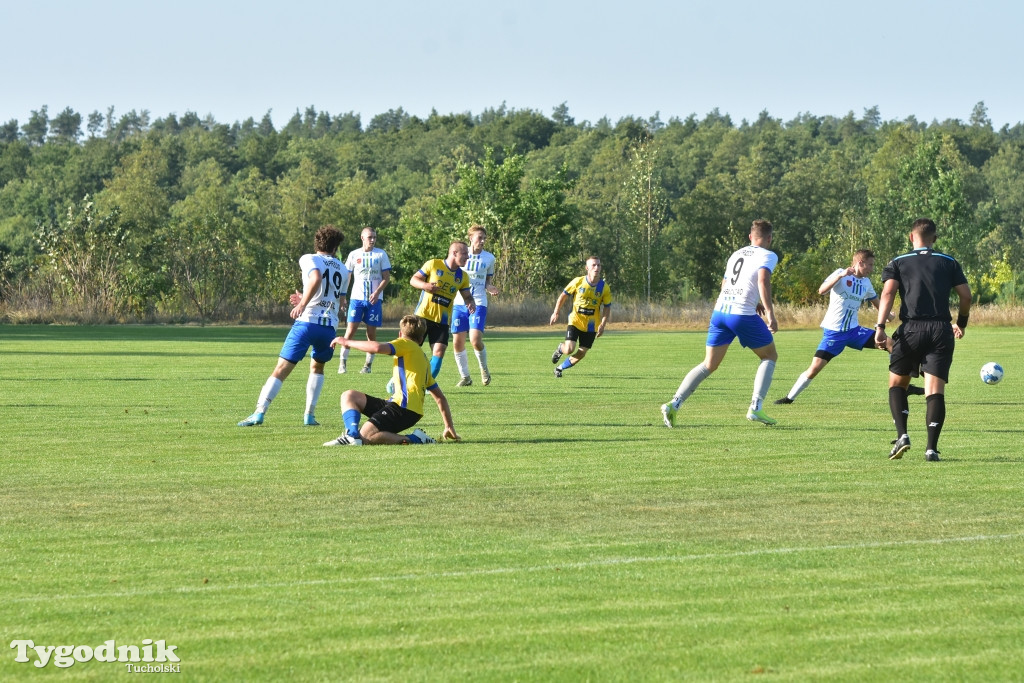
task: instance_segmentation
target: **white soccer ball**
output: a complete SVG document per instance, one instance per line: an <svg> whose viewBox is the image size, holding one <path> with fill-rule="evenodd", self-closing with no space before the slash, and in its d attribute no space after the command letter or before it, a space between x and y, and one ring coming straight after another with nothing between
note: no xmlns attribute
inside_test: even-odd
<svg viewBox="0 0 1024 683"><path fill-rule="evenodd" d="M1003 377L1004 373L1002 366L994 362L989 362L982 366L980 372L980 376L983 382L987 384L992 385L999 383Z"/></svg>

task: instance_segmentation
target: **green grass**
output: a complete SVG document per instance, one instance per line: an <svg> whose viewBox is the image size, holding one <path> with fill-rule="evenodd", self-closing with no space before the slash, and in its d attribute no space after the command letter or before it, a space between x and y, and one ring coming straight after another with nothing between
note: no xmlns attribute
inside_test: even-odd
<svg viewBox="0 0 1024 683"><path fill-rule="evenodd" d="M761 673L775 680L1019 680L1024 674L1024 463L1022 328L971 328L956 352L940 463L924 463L924 400L911 396L913 449L899 462L886 459L893 435L887 402L887 360L879 351L845 352L792 406L772 406L810 361L819 332L782 332L776 337L781 357L766 409L780 424L770 428L744 420L757 360L737 344L721 367L680 410L676 430L664 429L657 410L703 353L704 333L608 333L581 365L555 380L548 360L560 332L488 334L493 385L455 388L454 360L447 357L441 378L464 443L416 447L321 448L342 430L336 399L344 387L382 394L386 363L379 359L373 375L338 375L332 361L318 415L323 428L303 428L304 366L288 380L260 428L240 429L284 339L285 328L0 327L0 634L41 644L140 644L145 637L175 645L187 680L748 680ZM46 677L105 679L124 676L124 664L89 662L62 669L17 663L5 644L0 653L0 679ZM995 388L981 384L977 370L988 359L1003 362L1007 378ZM436 437L441 421L429 399L422 427Z"/></svg>

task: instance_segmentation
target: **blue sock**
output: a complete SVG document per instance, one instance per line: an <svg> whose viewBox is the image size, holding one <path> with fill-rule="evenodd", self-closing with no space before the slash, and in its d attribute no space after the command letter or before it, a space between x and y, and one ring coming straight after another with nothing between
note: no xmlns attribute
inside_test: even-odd
<svg viewBox="0 0 1024 683"><path fill-rule="evenodd" d="M423 444L422 440L414 434L410 433L405 436L411 444Z"/></svg>
<svg viewBox="0 0 1024 683"><path fill-rule="evenodd" d="M431 374L437 380L440 371L443 359L442 357L435 356L431 356L430 364Z"/></svg>
<svg viewBox="0 0 1024 683"><path fill-rule="evenodd" d="M565 359L559 367L560 370L565 370L571 367L572 365L571 361L571 357Z"/></svg>
<svg viewBox="0 0 1024 683"><path fill-rule="evenodd" d="M355 438L360 438L359 427L360 418L361 414L359 410L355 409L350 409L343 412L343 419L346 429L347 434Z"/></svg>

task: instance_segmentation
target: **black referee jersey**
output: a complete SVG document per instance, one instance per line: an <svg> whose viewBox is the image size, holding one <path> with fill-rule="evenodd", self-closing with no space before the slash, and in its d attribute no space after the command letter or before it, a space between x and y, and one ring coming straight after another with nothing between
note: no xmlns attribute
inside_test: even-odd
<svg viewBox="0 0 1024 683"><path fill-rule="evenodd" d="M895 258L886 265L882 273L882 282L896 279L901 300L899 317L901 321L918 320L933 320L951 322L950 296L954 287L968 282L959 263L952 257L929 248L919 248Z"/></svg>

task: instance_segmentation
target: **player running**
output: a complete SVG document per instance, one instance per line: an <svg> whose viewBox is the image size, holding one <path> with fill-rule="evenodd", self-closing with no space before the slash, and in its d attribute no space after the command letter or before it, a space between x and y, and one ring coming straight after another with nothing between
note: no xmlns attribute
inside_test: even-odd
<svg viewBox="0 0 1024 683"><path fill-rule="evenodd" d="M610 288L600 276L602 264L600 258L591 255L586 262L586 274L572 280L559 295L548 325L556 324L561 309L567 299L572 298L572 307L569 313L565 340L560 343L551 357L551 362L555 364L554 377L561 378L564 372L578 364L592 347L596 338L602 335L610 318L612 299ZM570 355L558 366L559 361L565 353Z"/></svg>

